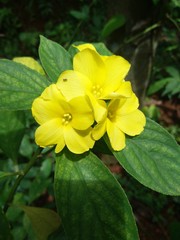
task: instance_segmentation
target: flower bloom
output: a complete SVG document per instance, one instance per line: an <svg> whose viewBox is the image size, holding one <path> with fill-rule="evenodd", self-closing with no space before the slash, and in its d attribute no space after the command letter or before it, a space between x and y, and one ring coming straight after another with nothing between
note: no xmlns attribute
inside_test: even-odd
<svg viewBox="0 0 180 240"><path fill-rule="evenodd" d="M129 62L123 58L119 56L111 55L113 56L103 56L98 53L90 44L85 44L85 46L79 46L80 51L74 56L73 61L73 70L68 70L64 72L60 76L57 83L58 86L61 90L63 95L70 99L74 97L86 94L90 98L94 112L96 122L99 122L106 112L106 108L104 100L108 100L113 98L124 97L130 97L132 93L131 85L130 82L126 82L124 79L127 74L129 70L130 66Z"/></svg>
<svg viewBox="0 0 180 240"><path fill-rule="evenodd" d="M134 136L139 134L143 131L146 121L144 114L139 110L137 109L139 105L138 99L134 93L130 98L125 98L115 99L111 101L108 105L107 109L107 113L103 120L96 125L92 133L93 138L96 140L100 139L104 134L107 130L107 135L108 135L111 145L114 150L118 151L122 150L125 146L125 134L129 135L130 136Z"/></svg>
<svg viewBox="0 0 180 240"><path fill-rule="evenodd" d="M100 55L96 50L92 44L84 44L77 47L79 51L73 58L73 70L67 70L61 73L56 84L51 85L45 89L41 96L34 100L32 107L32 113L35 119L40 125L35 133L35 139L37 144L42 147L52 146L56 145L55 150L56 153L60 152L65 146L72 152L78 154L85 152L92 148L96 140L98 140L107 132L112 148L117 151L122 150L125 146L125 135L134 136L140 134L143 130L146 122L144 114L138 108L139 104L138 99L132 90L130 82L124 80L129 70L130 65L124 58L115 55L107 56Z"/></svg>
<svg viewBox="0 0 180 240"><path fill-rule="evenodd" d="M65 98L61 93L56 84L52 84L44 90L40 97L36 98L33 103L32 108L32 113L37 122L40 124L35 133L35 138L36 142L39 146L44 147L56 145L55 152L57 153L61 151L66 145L69 150L74 153L79 154L89 150L94 145L94 141L91 136L91 126L94 121L93 113L87 97L83 96L76 97L68 101Z"/></svg>

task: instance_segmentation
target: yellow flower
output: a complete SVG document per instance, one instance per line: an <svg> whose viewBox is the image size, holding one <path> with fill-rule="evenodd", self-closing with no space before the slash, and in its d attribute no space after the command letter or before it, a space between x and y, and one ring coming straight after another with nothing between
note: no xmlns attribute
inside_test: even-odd
<svg viewBox="0 0 180 240"><path fill-rule="evenodd" d="M93 50L97 52L96 49L93 44L87 43L83 43L85 44L81 44L77 46L73 46L76 48L80 51L84 50L85 49L89 49Z"/></svg>
<svg viewBox="0 0 180 240"><path fill-rule="evenodd" d="M100 139L104 134L107 130L107 134L109 138L112 148L117 151L122 150L125 146L125 134L129 135L130 136L134 136L139 134L143 131L146 121L144 114L139 110L137 109L139 105L138 99L134 93L130 98L125 98L115 99L111 101L110 102L107 108L107 113L106 117L94 127L92 134L93 138L96 140Z"/></svg>
<svg viewBox="0 0 180 240"><path fill-rule="evenodd" d="M82 50L75 55L73 59L73 70L68 70L62 73L59 78L57 84L61 90L63 95L69 99L70 99L76 96L80 96L85 94L88 95L91 101L94 112L95 118L97 122L101 120L104 115L106 111L105 104L104 100L121 97L130 97L132 93L131 85L130 82L123 81L128 72L131 65L122 57L113 55L104 57L99 54L91 48L82 48Z"/></svg>
<svg viewBox="0 0 180 240"><path fill-rule="evenodd" d="M94 141L91 136L91 125L93 124L94 120L92 109L86 96L79 96L67 101L61 93L56 84L52 84L44 90L40 97L36 98L33 103L32 108L32 114L36 120L40 125L35 133L35 141L39 146L44 147L56 145L55 152L58 153L64 148L65 144L69 150L74 153L79 154L89 150L94 145Z"/></svg>

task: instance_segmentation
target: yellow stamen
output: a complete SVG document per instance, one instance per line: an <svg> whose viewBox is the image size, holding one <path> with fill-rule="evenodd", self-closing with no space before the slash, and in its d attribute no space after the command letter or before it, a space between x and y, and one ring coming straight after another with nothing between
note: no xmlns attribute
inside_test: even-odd
<svg viewBox="0 0 180 240"><path fill-rule="evenodd" d="M65 113L62 118L62 121L63 125L67 125L72 119L72 115L69 113Z"/></svg>
<svg viewBox="0 0 180 240"><path fill-rule="evenodd" d="M101 96L103 88L102 90L101 86L97 85L96 85L92 87L92 92L95 97L98 98Z"/></svg>
<svg viewBox="0 0 180 240"><path fill-rule="evenodd" d="M114 117L114 114L110 111L108 111L108 117L111 121Z"/></svg>

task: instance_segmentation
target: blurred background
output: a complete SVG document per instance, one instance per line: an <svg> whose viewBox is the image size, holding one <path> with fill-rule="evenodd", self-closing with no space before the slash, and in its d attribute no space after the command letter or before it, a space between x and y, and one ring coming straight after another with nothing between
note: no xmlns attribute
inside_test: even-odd
<svg viewBox="0 0 180 240"><path fill-rule="evenodd" d="M0 58L6 58L11 59L18 56L31 56L38 59L39 34L57 42L68 49L72 43L77 41L92 42L103 42L115 54L122 56L131 62L131 69L126 79L132 82L133 88L140 100L140 106L146 115L166 128L174 137L179 144L180 142L180 70L180 0L92 0L37 0L0 0ZM103 160L117 178L124 188L132 205L139 231L141 240L180 240L180 199L176 197L171 197L156 193L144 187L125 172L115 160L108 156L104 156ZM44 161L40 169L36 166L29 174L27 179L22 184L22 192L27 193L26 197L21 193L16 194L16 200L38 206L53 206L54 203L52 185L53 178L52 159L50 158ZM27 124L28 128L27 133L24 137L20 149L21 162L28 161L34 149L32 119ZM11 209L9 219L17 225L12 232L16 239L25 239L28 229L27 219L23 220L23 225L18 222L19 214ZM7 189L11 186L7 183L1 183L1 190ZM1 170L7 168L4 163L0 163ZM0 158L5 159L5 155L0 151ZM13 164L9 161L9 168ZM1 195L1 202L5 196Z"/></svg>

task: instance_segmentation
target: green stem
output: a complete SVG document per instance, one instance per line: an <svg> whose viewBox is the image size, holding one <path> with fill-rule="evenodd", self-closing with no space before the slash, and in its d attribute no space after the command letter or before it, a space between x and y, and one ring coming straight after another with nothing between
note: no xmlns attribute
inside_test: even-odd
<svg viewBox="0 0 180 240"><path fill-rule="evenodd" d="M123 47L128 44L130 44L137 40L146 34L157 28L161 26L161 25L160 23L156 23L148 27L143 31L128 39L125 39L124 41L119 47L116 51L117 52Z"/></svg>
<svg viewBox="0 0 180 240"><path fill-rule="evenodd" d="M10 204L12 203L14 196L19 185L22 180L26 175L29 171L36 161L38 157L39 153L40 155L41 150L39 147L34 154L32 158L27 164L25 168L17 178L15 181L15 182L9 194L7 201L5 203L4 208L4 212L7 212L8 209Z"/></svg>
<svg viewBox="0 0 180 240"><path fill-rule="evenodd" d="M157 24L154 24L147 28L145 30L138 34L125 41L126 44L128 44L135 41L136 40L142 36L159 27L160 27L160 23L155 23Z"/></svg>

